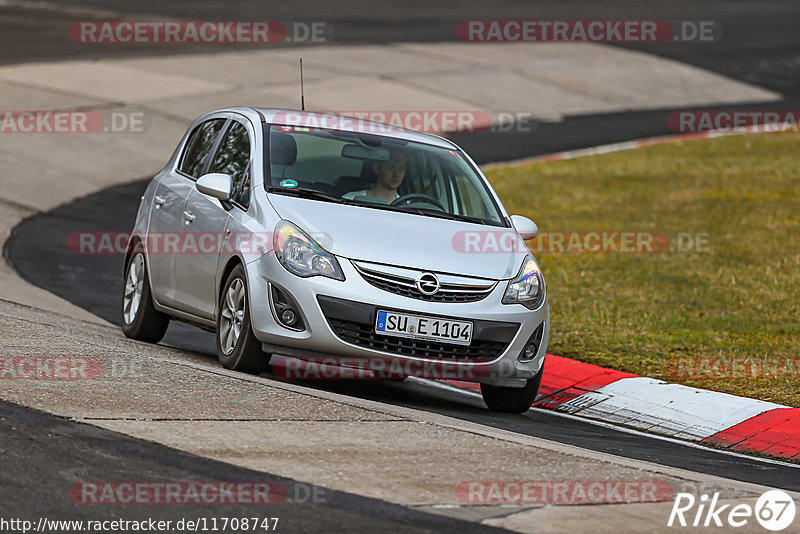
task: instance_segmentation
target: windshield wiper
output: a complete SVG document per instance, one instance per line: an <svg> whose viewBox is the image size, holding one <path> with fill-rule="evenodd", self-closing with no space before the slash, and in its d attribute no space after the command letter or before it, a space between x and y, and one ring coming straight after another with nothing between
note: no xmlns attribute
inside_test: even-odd
<svg viewBox="0 0 800 534"><path fill-rule="evenodd" d="M274 186L266 187L266 191L269 193L283 194L292 196L337 203L344 203L345 199L318 191L306 188L286 188Z"/></svg>
<svg viewBox="0 0 800 534"><path fill-rule="evenodd" d="M486 225L486 221L480 218L463 215L449 213L434 209L417 207L400 207L401 210L406 211L410 211L417 214L441 218L444 219L454 220Z"/></svg>
<svg viewBox="0 0 800 534"><path fill-rule="evenodd" d="M365 201L356 201L352 203L355 205L390 211L419 214L417 215L430 216L445 219L472 223L484 225L490 225L493 223L480 218L463 215L454 214L434 209L408 206L397 206L386 204L381 204Z"/></svg>

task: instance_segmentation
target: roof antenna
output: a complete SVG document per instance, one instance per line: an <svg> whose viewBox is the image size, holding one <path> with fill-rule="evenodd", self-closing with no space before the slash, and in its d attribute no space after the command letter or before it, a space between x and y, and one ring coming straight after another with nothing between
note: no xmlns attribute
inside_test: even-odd
<svg viewBox="0 0 800 534"><path fill-rule="evenodd" d="M301 88L301 108L304 112L305 110L304 97L304 91L303 70L303 61L301 57L300 59L300 66Z"/></svg>

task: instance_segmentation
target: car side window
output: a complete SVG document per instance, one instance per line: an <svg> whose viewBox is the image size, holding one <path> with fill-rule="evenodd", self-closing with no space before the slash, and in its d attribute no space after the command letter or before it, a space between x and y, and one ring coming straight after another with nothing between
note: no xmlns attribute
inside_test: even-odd
<svg viewBox="0 0 800 534"><path fill-rule="evenodd" d="M225 123L225 119L213 119L203 123L194 130L189 138L180 167L180 171L195 178L199 178L208 160L211 150L218 135Z"/></svg>
<svg viewBox="0 0 800 534"><path fill-rule="evenodd" d="M250 199L250 190L251 184L250 173L251 171L249 166L245 174L242 183L242 187L235 200L242 206L249 209Z"/></svg>
<svg viewBox="0 0 800 534"><path fill-rule="evenodd" d="M227 174L231 176L233 183L231 199L245 207L249 205L249 182L250 140L245 126L235 120L220 144L213 162L210 172Z"/></svg>

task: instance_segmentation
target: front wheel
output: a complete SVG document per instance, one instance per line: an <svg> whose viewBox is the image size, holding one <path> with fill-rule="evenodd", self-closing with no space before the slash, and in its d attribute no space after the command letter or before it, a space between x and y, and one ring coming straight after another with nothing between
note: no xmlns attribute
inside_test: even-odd
<svg viewBox="0 0 800 534"><path fill-rule="evenodd" d="M250 373L257 374L267 370L271 356L263 352L261 343L253 334L250 318L246 280L243 266L239 265L232 270L225 282L221 295L217 320L216 342L218 359L223 366L228 369Z"/></svg>
<svg viewBox="0 0 800 534"><path fill-rule="evenodd" d="M125 264L125 277L124 288L121 303L121 324L123 332L127 337L151 343L158 343L164 336L170 321L169 317L155 309L152 299L146 262L142 245L138 243Z"/></svg>
<svg viewBox="0 0 800 534"><path fill-rule="evenodd" d="M544 367L544 363L537 375L527 381L527 385L522 388L516 388L496 386L485 384L481 384L481 392L484 400L489 409L495 411L520 414L525 412L530 408L534 401L538 392L541 383Z"/></svg>

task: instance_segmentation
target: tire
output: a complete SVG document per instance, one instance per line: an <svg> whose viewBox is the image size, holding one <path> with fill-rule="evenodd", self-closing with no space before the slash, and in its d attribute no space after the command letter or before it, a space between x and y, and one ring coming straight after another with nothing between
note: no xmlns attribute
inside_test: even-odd
<svg viewBox="0 0 800 534"><path fill-rule="evenodd" d="M260 374L268 369L271 356L263 352L261 343L253 334L249 311L247 286L244 269L241 265L237 265L228 276L224 284L219 303L219 312L217 317L216 345L219 362L227 369L255 374Z"/></svg>
<svg viewBox="0 0 800 534"><path fill-rule="evenodd" d="M153 304L146 261L141 243L137 243L125 263L124 276L124 284L121 301L120 324L125 335L130 338L151 343L157 343L164 337L170 321L169 316L156 310Z"/></svg>
<svg viewBox="0 0 800 534"><path fill-rule="evenodd" d="M527 381L526 387L520 388L515 388L495 386L485 384L481 384L481 393L484 401L490 410L501 412L521 414L527 411L531 406L535 399L539 389L543 374L544 364L537 375Z"/></svg>

